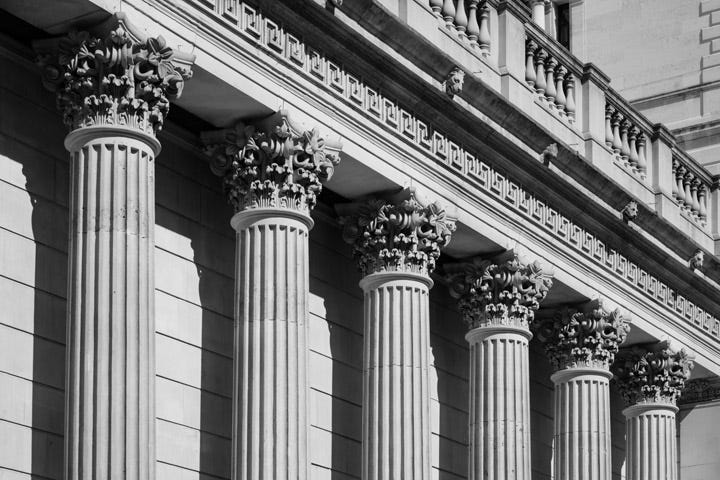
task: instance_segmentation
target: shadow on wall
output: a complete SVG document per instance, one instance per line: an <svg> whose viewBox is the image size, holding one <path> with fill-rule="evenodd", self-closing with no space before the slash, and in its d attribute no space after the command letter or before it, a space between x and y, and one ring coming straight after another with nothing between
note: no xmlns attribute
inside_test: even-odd
<svg viewBox="0 0 720 480"><path fill-rule="evenodd" d="M625 465L626 457L625 448L626 440L625 436L626 432L626 427L625 418L621 412L626 407L614 381L610 381L610 400L611 422L612 462L612 476L613 480L621 480L625 478Z"/></svg>

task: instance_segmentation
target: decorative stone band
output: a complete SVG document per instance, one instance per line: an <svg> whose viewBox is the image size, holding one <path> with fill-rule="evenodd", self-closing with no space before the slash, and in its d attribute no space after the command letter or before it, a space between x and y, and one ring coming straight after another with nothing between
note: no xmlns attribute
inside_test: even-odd
<svg viewBox="0 0 720 480"><path fill-rule="evenodd" d="M640 403L663 403L674 405L681 393L694 365L684 350L673 351L666 342L660 342L653 344L637 345L620 350L612 367L612 371L621 393L628 406Z"/></svg>
<svg viewBox="0 0 720 480"><path fill-rule="evenodd" d="M340 139L325 140L316 128L309 130L293 121L287 111L283 110L254 125L246 125L240 121L234 128L201 133L201 139L209 156L212 171L223 179L224 188L229 202L237 212L251 208L285 208L309 213L315 206L323 183L330 179L340 159L339 154L341 147Z"/></svg>
<svg viewBox="0 0 720 480"><path fill-rule="evenodd" d="M625 339L629 330L629 326L623 313L619 309L609 310L601 299L589 303L580 311L564 308L551 317L537 320L532 324L533 333L545 346L546 353L555 370L582 367L609 369L621 344Z"/></svg>
<svg viewBox="0 0 720 480"><path fill-rule="evenodd" d="M90 31L73 32L63 37L35 41L33 45L37 55L37 62L42 69L43 83L49 90L57 92L57 106L63 113L64 122L71 130L93 126L123 126L138 130L153 136L161 129L169 110L169 100L177 98L181 95L185 81L192 76L191 66L194 61L194 55L173 51L161 36L156 38L145 38L134 29L123 13L117 13Z"/></svg>
<svg viewBox="0 0 720 480"><path fill-rule="evenodd" d="M458 299L459 308L465 321L470 329L491 325L501 325L521 327L527 329L540 303L544 299L552 285L551 273L543 271L542 265L537 261L530 263L513 251L509 251L492 259L484 259L478 258L466 263L449 264L444 266L445 280L452 296Z"/></svg>
<svg viewBox="0 0 720 480"><path fill-rule="evenodd" d="M714 377L712 378L706 378L690 380L685 383L685 387L680 398L677 400L680 405L687 404L713 401L720 400L720 377Z"/></svg>
<svg viewBox="0 0 720 480"><path fill-rule="evenodd" d="M442 248L448 244L455 229L455 221L438 202L430 203L418 197L414 189L409 188L393 194L381 195L354 203L337 205L336 208L343 231L343 239L354 246L354 254L363 276L380 272L407 272L428 275L433 271Z"/></svg>

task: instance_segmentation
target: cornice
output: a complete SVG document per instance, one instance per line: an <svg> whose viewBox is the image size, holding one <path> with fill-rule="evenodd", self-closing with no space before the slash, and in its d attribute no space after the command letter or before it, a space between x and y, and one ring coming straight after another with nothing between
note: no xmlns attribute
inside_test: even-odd
<svg viewBox="0 0 720 480"><path fill-rule="evenodd" d="M284 28L279 20L266 21L260 15L250 24L264 31L242 32L244 19L239 32L243 40L283 60L282 66L292 66L306 78L311 78L327 92L332 92L340 102L361 111L373 124L394 132L416 151L435 160L430 166L418 158L413 166L436 175L438 165L456 176L437 180L456 185L459 178L517 215L524 222L513 225L524 230L528 222L548 235L549 248L558 249L557 239L599 266L629 286L633 286L661 307L688 319L690 328L717 351L720 323L714 316L685 297L619 252L606 246L606 237L613 244L623 244L633 257L650 253L659 271L667 266L671 284L677 282L697 292L703 303L717 305L716 299L711 299L717 292L698 277L693 277L680 262L669 262L667 254L649 247L642 237L622 224L610 210L589 200L586 194L564 178L544 168L524 150L510 144L490 126L479 121L472 111L448 99L444 92L428 90L427 80L416 76L402 66L389 61L388 57L368 43L348 32L328 12L306 4L288 6L275 2L267 10L289 20L285 25L302 26L309 38L325 38L325 43L315 42L336 53L332 57L315 49ZM515 121L536 131L543 129L472 76L471 86L463 90L463 97L469 97L475 102L484 98L508 110L498 126L510 129L531 146L539 141L522 134L513 126ZM563 147L558 161L568 169L571 162L584 176L591 176L599 189L608 188L617 203L625 204L631 197L600 172ZM436 125L452 125L454 138L449 138L442 132L429 133L428 125L419 118L437 118ZM362 79L332 60L344 57L359 70L368 73ZM384 79L382 93L368 85L374 79ZM277 31L288 36L279 40L278 50L264 41L277 39ZM479 158L497 158L500 169L492 167ZM177 11L177 6L160 0L154 2ZM537 196L525 189L524 184L532 184ZM302 52L302 62L292 58L294 52ZM565 213L561 214L552 204L564 205ZM515 179L509 180L503 168L512 171ZM604 238L598 238L592 232L603 232ZM474 192L465 192L468 196L477 197ZM310 15L314 23L301 15ZM549 204L542 197L554 199ZM251 6L252 16L258 13Z"/></svg>

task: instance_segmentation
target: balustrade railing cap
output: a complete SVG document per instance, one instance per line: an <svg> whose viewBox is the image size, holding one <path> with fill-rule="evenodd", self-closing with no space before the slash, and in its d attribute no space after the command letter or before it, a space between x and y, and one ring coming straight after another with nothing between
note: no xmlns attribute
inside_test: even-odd
<svg viewBox="0 0 720 480"><path fill-rule="evenodd" d="M652 140L660 139L671 146L671 147L675 147L677 142L675 137L667 127L663 124L658 123L653 125L653 131Z"/></svg>
<svg viewBox="0 0 720 480"><path fill-rule="evenodd" d="M608 89L611 79L605 73L592 63L584 63L583 68L582 81L584 82L588 80L588 79L593 81L599 85L604 89Z"/></svg>
<svg viewBox="0 0 720 480"><path fill-rule="evenodd" d="M528 6L518 0L498 0L496 9L499 14L507 10L514 14L522 20L530 22L531 16L531 12Z"/></svg>

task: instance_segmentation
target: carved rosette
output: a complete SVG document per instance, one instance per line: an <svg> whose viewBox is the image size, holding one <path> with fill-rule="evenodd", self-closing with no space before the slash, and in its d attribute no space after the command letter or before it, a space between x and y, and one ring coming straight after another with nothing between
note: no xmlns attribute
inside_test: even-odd
<svg viewBox="0 0 720 480"><path fill-rule="evenodd" d="M515 253L509 252L495 259L476 259L468 263L445 265L445 278L452 296L458 299L458 305L464 320L470 329L491 325L504 325L527 328L532 321L541 301L545 298L552 285L551 275L544 271L542 265L537 261L528 264Z"/></svg>
<svg viewBox="0 0 720 480"><path fill-rule="evenodd" d="M434 269L442 248L448 244L455 229L455 219L450 217L438 202L428 203L418 200L413 189L405 189L397 194L384 198L372 198L360 203L338 205L336 208L340 216L339 220L343 228L343 239L354 246L354 255L363 276L380 272L407 272L429 275Z"/></svg>
<svg viewBox="0 0 720 480"><path fill-rule="evenodd" d="M224 188L229 202L237 212L252 208L285 208L309 213L315 206L323 184L330 179L340 159L339 153L341 145L339 140L329 141L322 137L317 128L308 130L292 121L287 112L282 111L269 117L257 125L246 125L240 121L233 129L202 133L201 137L210 160L211 170L223 179Z"/></svg>
<svg viewBox="0 0 720 480"><path fill-rule="evenodd" d="M90 33L85 31L71 33L61 38L37 41L33 44L37 53L37 62L42 69L43 83L49 90L57 92L57 106L62 111L64 122L71 130L94 126L121 126L135 129L153 136L161 129L168 112L170 100L180 97L185 81L192 76L191 66L194 56L173 51L161 36L144 40L133 34L130 26L122 14L117 14L97 29L101 34Z"/></svg>
<svg viewBox="0 0 720 480"><path fill-rule="evenodd" d="M665 403L674 405L682 391L693 367L693 363L684 350L674 351L664 342L652 345L635 346L620 350L612 367L613 373L620 391L627 405L633 405L639 403Z"/></svg>
<svg viewBox="0 0 720 480"><path fill-rule="evenodd" d="M578 367L589 367L609 369L621 344L625 339L630 328L620 309L608 310L601 301L596 301L587 306L582 312L567 309L557 312L555 316L538 320L532 324L532 328L535 335L544 345L548 357L555 370Z"/></svg>

